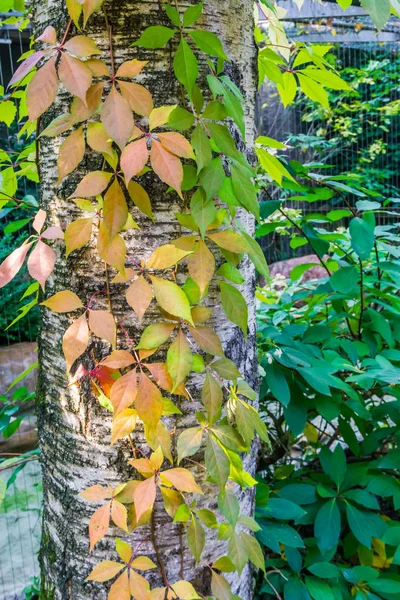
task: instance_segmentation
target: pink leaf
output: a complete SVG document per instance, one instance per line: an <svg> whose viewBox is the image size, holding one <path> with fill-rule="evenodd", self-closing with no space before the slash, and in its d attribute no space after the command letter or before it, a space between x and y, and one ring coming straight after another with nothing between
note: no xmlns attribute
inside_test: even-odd
<svg viewBox="0 0 400 600"><path fill-rule="evenodd" d="M85 105L87 105L86 96L88 90L92 82L92 74L90 70L83 62L66 54L63 54L59 68L59 76L61 81L70 93L80 98Z"/></svg>
<svg viewBox="0 0 400 600"><path fill-rule="evenodd" d="M32 224L33 229L37 232L40 233L43 227L46 217L46 213L47 212L42 209L40 209L36 215Z"/></svg>
<svg viewBox="0 0 400 600"><path fill-rule="evenodd" d="M36 246L30 255L27 264L30 275L38 281L44 291L46 281L52 272L53 271L56 258L55 252L50 247L39 240Z"/></svg>
<svg viewBox="0 0 400 600"><path fill-rule="evenodd" d="M43 57L46 53L42 50L31 55L23 61L15 72L8 85L10 87L25 77L31 70Z"/></svg>
<svg viewBox="0 0 400 600"><path fill-rule="evenodd" d="M57 44L57 34L55 28L51 26L48 26L43 32L36 40L37 41L41 41L50 44L54 46Z"/></svg>
<svg viewBox="0 0 400 600"><path fill-rule="evenodd" d="M56 239L64 239L64 233L60 227L56 226L53 226L48 228L41 234L41 238L46 239L51 239L49 240Z"/></svg>
<svg viewBox="0 0 400 600"><path fill-rule="evenodd" d="M39 117L49 108L56 98L59 83L55 67L55 63L52 57L46 64L37 71L29 83L26 92L26 97L29 119L32 121Z"/></svg>
<svg viewBox="0 0 400 600"><path fill-rule="evenodd" d="M134 125L134 121L131 109L126 101L117 90L114 85L103 105L101 116L101 120L109 136L119 145L121 149L126 145L132 133Z"/></svg>
<svg viewBox="0 0 400 600"><path fill-rule="evenodd" d="M142 138L132 143L125 147L121 155L121 167L124 173L125 179L127 184L133 177L142 171L148 160L149 155L147 147L146 139Z"/></svg>
<svg viewBox="0 0 400 600"><path fill-rule="evenodd" d="M33 242L23 245L12 252L3 262L0 266L0 288L1 288L8 284L15 276L21 268L25 259L27 253L31 246L32 246Z"/></svg>

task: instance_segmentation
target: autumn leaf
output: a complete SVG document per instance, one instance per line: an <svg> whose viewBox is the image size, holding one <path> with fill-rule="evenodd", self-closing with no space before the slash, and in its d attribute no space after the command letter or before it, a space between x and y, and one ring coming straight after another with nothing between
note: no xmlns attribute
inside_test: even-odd
<svg viewBox="0 0 400 600"><path fill-rule="evenodd" d="M170 106L164 106L153 109L149 117L149 127L150 131L167 123L171 113L178 105L172 105Z"/></svg>
<svg viewBox="0 0 400 600"><path fill-rule="evenodd" d="M77 295L73 292L69 290L64 290L57 293L49 298L45 301L40 304L44 306L55 312L62 313L71 312L83 308L83 304Z"/></svg>
<svg viewBox="0 0 400 600"><path fill-rule="evenodd" d="M114 414L117 415L132 405L135 400L137 393L137 377L136 368L121 377L115 381L111 388L110 395L110 400L114 408Z"/></svg>
<svg viewBox="0 0 400 600"><path fill-rule="evenodd" d="M83 0L83 2L79 0L82 4L83 5L84 23L84 27L86 27L87 22L91 15L95 12L100 9L104 1L105 0Z"/></svg>
<svg viewBox="0 0 400 600"><path fill-rule="evenodd" d="M112 156L112 143L102 123L98 122L89 122L87 128L87 142L90 147L97 152L100 152Z"/></svg>
<svg viewBox="0 0 400 600"><path fill-rule="evenodd" d="M90 520L89 525L90 551L92 551L96 543L105 536L109 527L110 520L111 500L95 511ZM108 577L100 581L105 581L112 577ZM92 572L91 576L94 574Z"/></svg>
<svg viewBox="0 0 400 600"><path fill-rule="evenodd" d="M82 11L82 7L81 0L66 0L66 6L70 17L78 29L79 29L79 21Z"/></svg>
<svg viewBox="0 0 400 600"><path fill-rule="evenodd" d="M39 235L43 228L46 218L46 213L47 212L42 209L40 209L35 216L35 217L32 223L32 227Z"/></svg>
<svg viewBox="0 0 400 600"><path fill-rule="evenodd" d="M102 171L93 171L84 176L84 177L80 182L74 192L74 193L69 196L69 198L89 197L93 197L98 195L102 193L108 186L113 175L114 174Z"/></svg>
<svg viewBox="0 0 400 600"><path fill-rule="evenodd" d="M101 54L101 50L98 49L94 40L86 36L82 35L78 35L71 38L66 42L65 42L63 47L71 53L79 57L83 58L87 58L93 55L97 54Z"/></svg>
<svg viewBox="0 0 400 600"><path fill-rule="evenodd" d="M189 258L188 263L188 269L191 277L199 287L202 297L215 272L215 260L213 255L206 245L203 240L199 240L197 243L194 251Z"/></svg>
<svg viewBox="0 0 400 600"><path fill-rule="evenodd" d="M25 244L13 251L3 262L0 266L0 288L2 288L10 282L20 270L24 262L26 256L29 250L33 244L33 242Z"/></svg>
<svg viewBox="0 0 400 600"><path fill-rule="evenodd" d="M128 367L136 362L134 358L131 353L125 350L114 350L111 354L101 361L101 364L110 368L115 369L120 369Z"/></svg>
<svg viewBox="0 0 400 600"><path fill-rule="evenodd" d="M155 428L161 417L162 413L162 397L159 390L142 371L139 376L139 382L138 391L135 403L139 418L147 425L152 428Z"/></svg>
<svg viewBox="0 0 400 600"><path fill-rule="evenodd" d="M202 494L201 490L198 486L191 472L186 469L178 467L173 469L167 470L160 474L160 477L164 485L174 486L178 490L181 492L193 493L197 493Z"/></svg>
<svg viewBox="0 0 400 600"><path fill-rule="evenodd" d="M64 53L62 56L58 71L60 80L68 91L73 95L76 96L86 105L86 94L92 82L92 74L89 68L80 60Z"/></svg>
<svg viewBox="0 0 400 600"><path fill-rule="evenodd" d="M39 282L44 292L44 290L46 281L52 272L54 268L56 257L55 252L46 244L39 240L28 259L27 266L30 275Z"/></svg>
<svg viewBox="0 0 400 600"><path fill-rule="evenodd" d="M157 301L161 308L171 315L179 317L193 324L191 314L189 302L184 292L175 283L157 277L151 276L154 292Z"/></svg>
<svg viewBox="0 0 400 600"><path fill-rule="evenodd" d="M97 239L97 248L100 258L108 264L118 270L121 274L125 274L125 266L127 249L124 240L120 235L116 235L111 241L107 230L103 222L100 227Z"/></svg>
<svg viewBox="0 0 400 600"><path fill-rule="evenodd" d="M90 240L92 234L93 222L93 217L78 219L70 223L67 227L65 233L66 255L67 257L75 250L85 246Z"/></svg>
<svg viewBox="0 0 400 600"><path fill-rule="evenodd" d="M172 392L173 393L180 383L184 381L192 369L193 363L193 355L185 335L181 329L179 329L178 334L168 350L167 355L167 365L169 373L174 383L174 386Z"/></svg>
<svg viewBox="0 0 400 600"><path fill-rule="evenodd" d="M132 569L131 569L129 574L130 586L130 592L133 597L137 600L150 600L150 586L147 580Z"/></svg>
<svg viewBox="0 0 400 600"><path fill-rule="evenodd" d="M149 154L147 146L146 138L142 138L131 143L124 148L121 155L121 167L124 173L125 179L127 183L136 175L142 171L148 160Z"/></svg>
<svg viewBox="0 0 400 600"><path fill-rule="evenodd" d="M85 352L89 341L89 330L85 314L84 314L76 320L75 320L65 333L63 339L63 351L67 365L67 370L69 371L77 358Z"/></svg>
<svg viewBox="0 0 400 600"><path fill-rule="evenodd" d="M149 350L155 348L157 348L166 342L169 338L176 325L169 323L154 323L156 324L149 325L143 332L139 343L136 348L141 349Z"/></svg>
<svg viewBox="0 0 400 600"><path fill-rule="evenodd" d="M194 427L183 430L178 439L177 445L178 457L178 464L186 457L196 454L200 448L202 443L203 433L203 427Z"/></svg>
<svg viewBox="0 0 400 600"><path fill-rule="evenodd" d="M111 516L114 523L116 525L128 533L127 520L127 511L124 505L117 500L113 499L111 509Z"/></svg>
<svg viewBox="0 0 400 600"><path fill-rule="evenodd" d="M169 268L175 265L186 257L192 252L183 250L171 244L167 244L158 247L152 254L148 260L147 259L146 267L150 269L161 270Z"/></svg>
<svg viewBox="0 0 400 600"><path fill-rule="evenodd" d="M79 494L81 496L86 500L93 502L98 502L102 500L106 499L110 497L109 491L102 486L97 484L89 487Z"/></svg>
<svg viewBox="0 0 400 600"><path fill-rule="evenodd" d="M153 109L154 106L152 97L150 93L144 86L135 83L120 81L119 79L118 83L123 97L127 102L132 111L139 115L148 117Z"/></svg>
<svg viewBox="0 0 400 600"><path fill-rule="evenodd" d="M141 276L127 289L126 297L128 304L133 308L138 318L140 322L144 315L150 304L153 297L153 292L151 287L144 278L145 277Z"/></svg>
<svg viewBox="0 0 400 600"><path fill-rule="evenodd" d="M245 239L238 233L233 230L227 230L211 234L208 234L208 237L216 244L220 247L231 252L236 253L242 253L249 252L250 249Z"/></svg>
<svg viewBox="0 0 400 600"><path fill-rule="evenodd" d="M150 199L145 189L141 185L131 180L128 184L128 191L131 199L137 208L144 214L154 221L151 205Z"/></svg>
<svg viewBox="0 0 400 600"><path fill-rule="evenodd" d="M83 159L85 152L85 141L83 133L83 127L81 126L66 138L60 147L57 164L58 164L58 185L63 179L63 178L75 170Z"/></svg>
<svg viewBox="0 0 400 600"><path fill-rule="evenodd" d="M135 430L137 417L137 412L133 409L126 408L120 411L115 417L113 421L112 428L112 433L111 446L117 441L127 436Z"/></svg>
<svg viewBox="0 0 400 600"><path fill-rule="evenodd" d="M39 51L32 54L23 61L16 70L9 82L8 87L11 87L25 77L40 60L45 56L48 51Z"/></svg>
<svg viewBox="0 0 400 600"><path fill-rule="evenodd" d="M26 99L28 110L29 119L32 121L40 117L53 103L57 94L59 84L55 66L54 58L51 58L46 64L37 71L29 83L26 92Z"/></svg>
<svg viewBox="0 0 400 600"><path fill-rule="evenodd" d="M146 556L139 556L133 560L131 564L132 568L134 568L140 570L145 571L157 568L157 566L151 559Z"/></svg>
<svg viewBox="0 0 400 600"><path fill-rule="evenodd" d="M104 224L108 232L109 238L111 241L123 228L128 216L128 210L124 194L116 178L105 194L103 208L103 216Z"/></svg>
<svg viewBox="0 0 400 600"><path fill-rule="evenodd" d="M195 328L191 327L188 327L189 330L196 343L200 348L200 349L209 354L216 356L224 356L224 354L221 342L218 336L213 329L206 327L199 327Z"/></svg>
<svg viewBox="0 0 400 600"><path fill-rule="evenodd" d="M147 511L152 509L155 501L156 495L156 487L155 480L154 476L143 481L135 488L134 493L134 501L137 520L139 521L140 517Z"/></svg>
<svg viewBox="0 0 400 600"><path fill-rule="evenodd" d="M125 62L121 64L116 73L117 78L121 77L132 78L138 75L148 63L148 61L141 61L136 59L125 61Z"/></svg>
<svg viewBox="0 0 400 600"><path fill-rule="evenodd" d="M46 239L50 240L57 239L64 239L64 233L60 227L57 226L53 226L48 228L41 234L41 239Z"/></svg>
<svg viewBox="0 0 400 600"><path fill-rule="evenodd" d="M178 157L171 153L162 146L161 143L153 139L151 151L150 155L151 165L154 171L163 182L175 189L180 197L183 198L181 190L181 187L183 179L183 170L182 165Z"/></svg>
<svg viewBox="0 0 400 600"><path fill-rule="evenodd" d="M105 101L101 113L101 120L108 134L118 145L122 150L132 135L134 124L132 112L127 102L116 89L115 85L113 85L110 92Z"/></svg>
<svg viewBox="0 0 400 600"><path fill-rule="evenodd" d="M193 150L188 140L182 135L178 133L174 132L167 132L165 133L158 133L157 136L160 142L165 149L174 154L180 157L185 158L196 160L193 151Z"/></svg>
<svg viewBox="0 0 400 600"><path fill-rule="evenodd" d="M107 581L115 577L125 566L124 564L118 563L114 561L107 561L102 562L94 568L90 575L87 577L86 581L90 581L103 582Z"/></svg>
<svg viewBox="0 0 400 600"><path fill-rule="evenodd" d="M130 600L131 597L129 585L128 571L124 571L118 578L111 586L108 595L108 600Z"/></svg>
<svg viewBox="0 0 400 600"><path fill-rule="evenodd" d="M116 336L116 325L114 317L112 316L110 312L103 310L89 310L89 327L92 332L98 337L107 340L111 345L115 346Z"/></svg>
<svg viewBox="0 0 400 600"><path fill-rule="evenodd" d="M193 586L189 581L181 580L171 585L174 592L177 597L183 600L199 600L200 598Z"/></svg>

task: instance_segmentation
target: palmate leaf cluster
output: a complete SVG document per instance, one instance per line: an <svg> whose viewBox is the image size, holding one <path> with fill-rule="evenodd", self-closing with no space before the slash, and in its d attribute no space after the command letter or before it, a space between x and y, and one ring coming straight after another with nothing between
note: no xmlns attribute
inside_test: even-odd
<svg viewBox="0 0 400 600"><path fill-rule="evenodd" d="M314 255L314 262L293 267L289 282L282 278L273 279L257 291L260 371L262 376L260 408L268 425L273 452L263 456L257 494L256 520L262 529L255 534L264 548L267 577L259 581L258 598L282 597L286 600L333 600L396 599L400 592L400 527L397 520L400 503L399 450L400 426L400 342L398 289L400 275L398 217L389 198L358 185L352 177L328 175L329 170L282 160L282 165L296 181L296 185L287 176L282 183L287 200L266 200L261 205L262 224L258 227L258 236L277 231L290 237L293 250L306 245ZM302 282L304 273L314 265L321 266L322 279ZM273 177L260 172L260 184L268 198ZM311 213L294 207L318 201L321 208ZM331 209L337 199L346 209ZM387 224L377 225L377 216L384 216Z"/></svg>

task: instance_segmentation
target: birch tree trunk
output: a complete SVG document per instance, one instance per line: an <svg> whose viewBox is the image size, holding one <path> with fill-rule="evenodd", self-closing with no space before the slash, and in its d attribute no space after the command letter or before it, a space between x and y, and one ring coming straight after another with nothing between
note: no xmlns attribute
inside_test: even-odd
<svg viewBox="0 0 400 600"><path fill-rule="evenodd" d="M124 458L130 455L130 446L121 441L110 447L110 417L93 396L89 380L69 388L61 345L63 335L69 323L68 317L43 309L39 349L40 365L37 408L43 470L44 500L44 516L41 558L43 581L43 599L82 600L107 597L105 584L83 583L89 572L100 560L115 559L115 536L121 536L134 546L146 539L140 551L158 561L146 527L138 529L128 536L116 528L111 528L106 536L89 555L88 522L95 508L78 496L79 492L96 483L113 485L136 477ZM146 26L168 24L159 0L111 0L106 3L107 17L113 29L115 64L137 57L150 62L141 82L152 92L156 106L177 103L177 88L171 65L171 46L161 50L144 50L130 47ZM246 96L247 147L240 148L251 157L253 136L253 111L256 86L255 49L253 39L253 3L249 0L206 0L200 26L218 34L232 62L228 64L229 74ZM79 173L75 173L57 187L57 152L62 141L61 137L40 139L41 205L47 211L49 224L65 226L81 215L74 203L67 199L84 173L102 166L97 157L88 152ZM130 256L139 261L149 256L155 247L179 236L177 223L173 213L179 211L179 197L174 194L166 194L166 186L149 173L145 178L144 185L152 201L155 225L129 207L142 230L124 233ZM69 289L77 293L84 303L97 291L105 288L105 265L98 257L93 244L74 253L66 260L63 242L57 242L58 262L47 287L47 294L51 295L63 289ZM253 267L246 260L242 266L246 281L241 290L249 306L249 334L247 343L240 331L228 321L217 304L217 294L211 290L209 305L214 308L214 321L227 355L236 362L250 385L256 384L255 318L253 297L254 277ZM187 548L180 549L180 525L173 523L160 505L156 502L154 532L170 583L182 577L192 582L205 595L209 594L209 569L196 565ZM34 4L36 32L42 31L47 25L54 25L61 37L68 20L63 0L37 0ZM117 321L122 321L132 340L138 340L141 331L133 312L125 302L124 287L117 285L111 287L112 306ZM85 33L95 39L101 49L108 53L109 46L104 17L101 12L92 17ZM234 582L233 589L244 600L252 598L252 580L250 568L246 567L240 579ZM91 343L83 361L88 368L110 351L108 346L98 340ZM60 92L56 103L41 120L41 128L68 108L70 101L67 93ZM184 415L168 429L187 427L194 421L195 403L184 402L181 407ZM205 483L201 469L193 472L198 483L211 492L205 505L216 509L216 486ZM211 561L223 552L224 542L213 539L206 544L204 561ZM254 491L239 494L243 513L251 514ZM199 397L203 377L197 374L189 383L195 402ZM148 453L141 429L135 432L135 445ZM249 232L253 231L252 217L244 216L241 220ZM164 585L158 570L151 575L153 585ZM255 455L245 458L245 466L250 472L255 462ZM103 296L99 295L98 308L107 308ZM181 0L179 10L183 10L192 2ZM151 323L154 315L148 312L144 325ZM119 340L118 348L126 348L123 335ZM204 61L200 66L205 74L206 68Z"/></svg>

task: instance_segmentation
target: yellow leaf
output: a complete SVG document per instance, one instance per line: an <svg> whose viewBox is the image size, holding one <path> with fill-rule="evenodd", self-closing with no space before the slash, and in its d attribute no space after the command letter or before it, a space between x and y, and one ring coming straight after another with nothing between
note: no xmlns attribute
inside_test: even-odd
<svg viewBox="0 0 400 600"><path fill-rule="evenodd" d="M187 297L183 291L174 283L157 277L151 276L154 291L157 301L161 308L171 315L182 318L192 324L193 324L190 308L190 305Z"/></svg>
<svg viewBox="0 0 400 600"><path fill-rule="evenodd" d="M40 304L44 306L55 312L61 313L70 312L83 308L83 304L79 298L76 294L69 290L65 290L55 294L55 295L49 298L45 301Z"/></svg>
<svg viewBox="0 0 400 600"><path fill-rule="evenodd" d="M90 574L85 581L92 581L103 582L107 581L112 578L117 574L124 568L123 564L112 561L104 561L97 565Z"/></svg>

